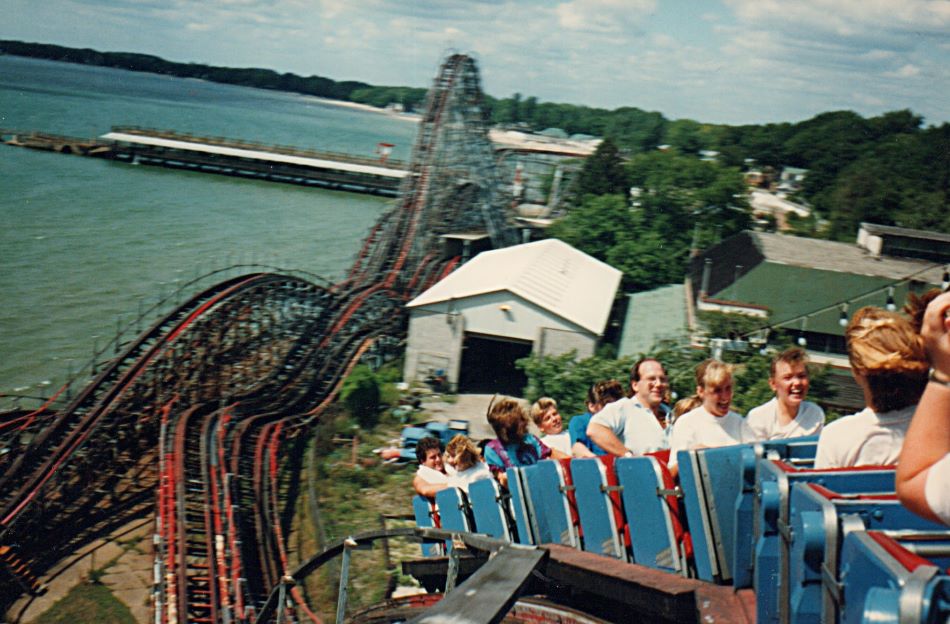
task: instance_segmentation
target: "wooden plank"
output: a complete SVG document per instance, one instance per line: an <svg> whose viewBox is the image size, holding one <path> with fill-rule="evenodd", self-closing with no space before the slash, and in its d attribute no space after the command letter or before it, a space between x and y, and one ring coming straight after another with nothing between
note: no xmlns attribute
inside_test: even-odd
<svg viewBox="0 0 950 624"><path fill-rule="evenodd" d="M463 583L427 612L411 620L411 624L494 624L501 621L518 598L522 589L529 581L532 573L548 554L543 549L505 548L498 549L496 555Z"/></svg>

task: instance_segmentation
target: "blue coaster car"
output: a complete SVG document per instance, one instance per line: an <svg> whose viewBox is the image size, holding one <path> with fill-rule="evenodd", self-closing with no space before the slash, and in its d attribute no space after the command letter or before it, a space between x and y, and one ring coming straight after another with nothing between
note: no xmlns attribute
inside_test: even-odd
<svg viewBox="0 0 950 624"><path fill-rule="evenodd" d="M842 591L839 579L839 555L844 534L859 530L903 529L937 531L943 527L914 514L902 506L894 493L839 493L816 483L798 483L793 486L790 502L791 524L791 551L787 566L780 571L781 576L790 580L789 604L779 604L779 613L789 613L789 622L797 624L824 622L836 622L842 603Z"/></svg>
<svg viewBox="0 0 950 624"><path fill-rule="evenodd" d="M843 604L839 619L842 624L867 624L889 622L944 622L950 620L950 575L947 571L950 566L950 530L927 532L901 530L897 531L854 531L846 535L841 549L839 578Z"/></svg>
<svg viewBox="0 0 950 624"><path fill-rule="evenodd" d="M800 469L784 461L763 458L757 461L758 495L755 500L755 561L754 582L756 597L757 621L762 624L788 621L788 614L779 605L788 605L789 588L788 577L780 574L780 570L787 569L791 542L789 502L791 487L798 482L816 482L841 493L856 492L893 492L895 487L893 466L872 466L818 470L812 469Z"/></svg>

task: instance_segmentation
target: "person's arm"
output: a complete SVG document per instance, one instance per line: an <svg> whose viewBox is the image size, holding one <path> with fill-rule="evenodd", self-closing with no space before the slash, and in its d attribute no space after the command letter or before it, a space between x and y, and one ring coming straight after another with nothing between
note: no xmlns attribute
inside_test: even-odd
<svg viewBox="0 0 950 624"><path fill-rule="evenodd" d="M597 457L586 445L581 442L575 442L572 447L572 453L573 457L580 458Z"/></svg>
<svg viewBox="0 0 950 624"><path fill-rule="evenodd" d="M587 431L587 436L596 444L609 453L619 456L625 455L628 450L620 439L610 429L605 426L591 422L588 426Z"/></svg>
<svg viewBox="0 0 950 624"><path fill-rule="evenodd" d="M448 487L447 484L434 484L426 481L418 475L416 475L413 480L413 487L417 494L430 498L434 497L436 493Z"/></svg>
<svg viewBox="0 0 950 624"><path fill-rule="evenodd" d="M572 456L565 453L555 448L551 448L550 458L559 460L562 459L570 459Z"/></svg>
<svg viewBox="0 0 950 624"><path fill-rule="evenodd" d="M927 503L925 489L931 466L950 453L950 387L942 383L929 382L924 391L904 440L896 474L896 489L901 502L912 511L931 520L940 521ZM924 338L929 358L938 380L950 382L950 318L946 317L950 309L950 292L936 298L928 305L923 321L921 333Z"/></svg>

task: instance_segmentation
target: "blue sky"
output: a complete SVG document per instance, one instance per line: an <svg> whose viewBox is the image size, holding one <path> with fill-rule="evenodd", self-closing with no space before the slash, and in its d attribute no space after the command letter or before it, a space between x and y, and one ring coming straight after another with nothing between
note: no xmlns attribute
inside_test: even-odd
<svg viewBox="0 0 950 624"><path fill-rule="evenodd" d="M0 38L155 54L171 60L243 67L249 66L391 85L428 86L447 50L470 53L479 61L485 91L499 98L518 92L541 99L612 108L630 106L659 111L669 118L733 124L804 120L822 111L848 109L867 116L909 107L932 125L950 121L950 0L518 0L6 0Z"/></svg>

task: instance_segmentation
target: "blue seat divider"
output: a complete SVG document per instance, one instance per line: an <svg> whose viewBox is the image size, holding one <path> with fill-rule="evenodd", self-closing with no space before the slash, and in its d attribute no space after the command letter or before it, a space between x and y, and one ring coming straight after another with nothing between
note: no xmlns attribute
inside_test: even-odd
<svg viewBox="0 0 950 624"><path fill-rule="evenodd" d="M731 582L734 564L735 544L736 506L742 489L741 468L743 451L752 447L748 445L735 445L725 447L680 451L677 456L680 479L694 551L696 571L699 579L720 583Z"/></svg>
<svg viewBox="0 0 950 624"><path fill-rule="evenodd" d="M764 458L757 461L756 472L759 491L755 501L755 517L754 584L756 596L757 623L772 624L788 620L782 606L788 604L789 586L788 577L780 575L780 570L787 569L791 540L789 506L790 489L797 482L817 482L840 493L877 491L882 492L894 491L894 467L864 467L848 469L815 470L807 469L800 470L783 461Z"/></svg>
<svg viewBox="0 0 950 624"><path fill-rule="evenodd" d="M420 495L415 495L412 500L412 505L417 527L424 528L431 528L436 526L433 517L435 512L434 505L429 499ZM423 543L421 544L422 556L427 557L437 556L441 554L441 544Z"/></svg>
<svg viewBox="0 0 950 624"><path fill-rule="evenodd" d="M732 566L732 584L735 589L754 587L754 554L756 537L755 502L757 489L756 476L756 466L758 459L764 457L781 460L794 466L809 467L813 464L818 436L803 437L759 442L751 446L742 447L740 458L741 473L740 490L735 507L734 533L735 539L733 547Z"/></svg>
<svg viewBox="0 0 950 624"><path fill-rule="evenodd" d="M630 529L633 562L656 569L686 575L687 567L682 554L677 533L678 519L672 517L673 512L666 498L670 488L664 479L664 473L659 461L652 456L616 459L615 467L628 524Z"/></svg>
<svg viewBox="0 0 950 624"><path fill-rule="evenodd" d="M595 458L578 458L570 461L580 523L583 533L583 547L585 551L625 560L629 559L615 518L613 506L609 495L606 468L600 460Z"/></svg>
<svg viewBox="0 0 950 624"><path fill-rule="evenodd" d="M487 478L469 484L469 499L475 524L475 530L495 538L511 542L514 536L507 511L507 505L508 497L502 493L500 487L494 478Z"/></svg>
<svg viewBox="0 0 950 624"><path fill-rule="evenodd" d="M790 503L791 525L793 537L790 556L780 574L790 580L789 604L779 604L781 613L787 613L790 624L803 624L837 621L842 601L838 560L844 533L860 530L878 530L889 529L937 531L945 527L917 516L901 505L895 494L842 494L815 483L797 483L792 488Z"/></svg>
<svg viewBox="0 0 950 624"><path fill-rule="evenodd" d="M461 489L454 487L449 487L436 493L436 502L441 522L441 528L452 531L467 532L472 532L472 523L469 516L469 506L467 497ZM447 553L451 551L452 545L451 540L446 540Z"/></svg>
<svg viewBox="0 0 950 624"><path fill-rule="evenodd" d="M565 545L577 548L579 545L577 535L571 517L571 513L565 490L565 483L560 464L554 460L545 460L522 469L523 482L537 519L537 539L539 543L552 543Z"/></svg>
<svg viewBox="0 0 950 624"><path fill-rule="evenodd" d="M843 624L868 624L872 622L942 622L950 619L950 604L937 599L942 586L950 588L950 576L946 571L950 563L950 529L939 532L897 536L882 532L852 531L845 536L841 551L839 576L844 588L844 603L839 620ZM923 548L929 553L926 559L912 552L908 547L917 550Z"/></svg>
<svg viewBox="0 0 950 624"><path fill-rule="evenodd" d="M513 467L506 470L511 507L517 530L517 543L528 545L536 545L536 529L534 525L532 509L523 485L521 468Z"/></svg>

